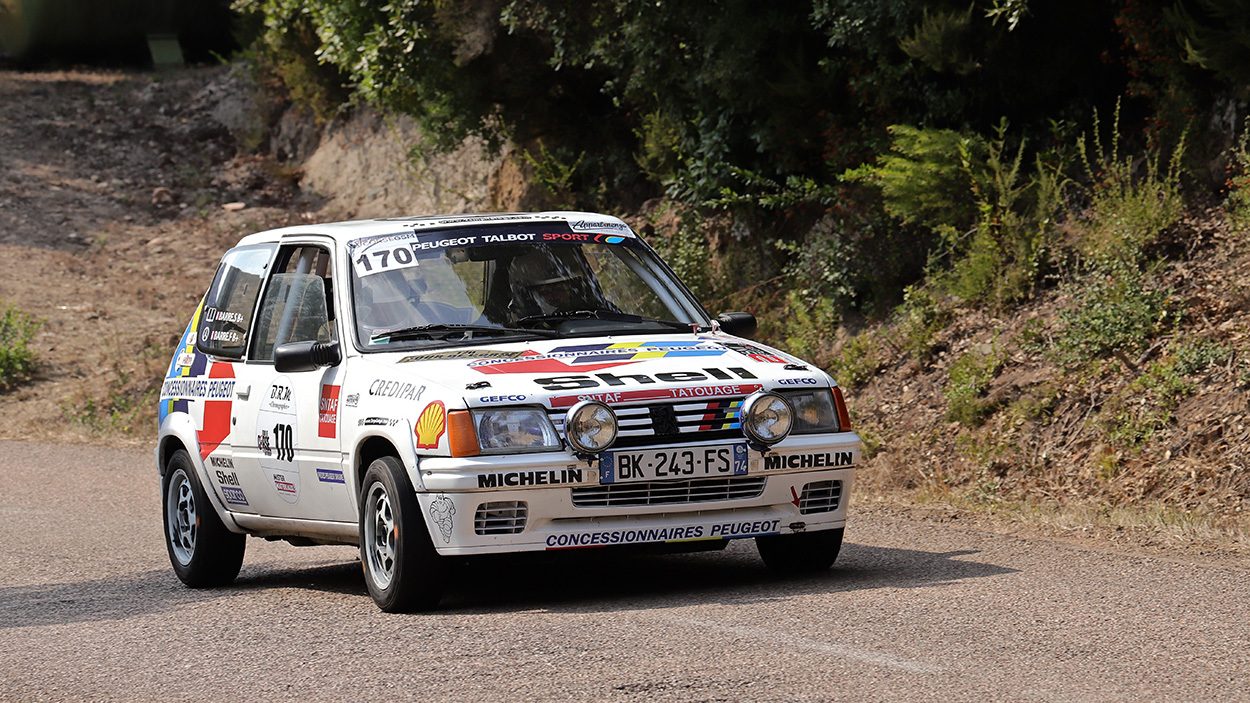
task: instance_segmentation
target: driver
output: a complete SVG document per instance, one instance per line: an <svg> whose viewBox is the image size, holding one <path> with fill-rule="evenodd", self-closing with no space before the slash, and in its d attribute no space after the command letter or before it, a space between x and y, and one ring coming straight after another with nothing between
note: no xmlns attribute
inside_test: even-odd
<svg viewBox="0 0 1250 703"><path fill-rule="evenodd" d="M509 277L514 299L521 307L521 314L547 314L596 307L588 302L588 285L580 268L559 259L554 251L535 250L517 257L509 264Z"/></svg>

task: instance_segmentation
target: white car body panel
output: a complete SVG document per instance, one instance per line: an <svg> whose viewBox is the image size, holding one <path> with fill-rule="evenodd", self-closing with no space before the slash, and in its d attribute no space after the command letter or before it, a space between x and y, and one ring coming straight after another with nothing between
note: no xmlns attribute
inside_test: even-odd
<svg viewBox="0 0 1250 703"><path fill-rule="evenodd" d="M841 528L861 451L860 438L852 431L789 436L766 452L746 449L746 474L733 476L728 485L761 479L758 492L713 500L642 505L590 505L578 496L601 489L603 462L578 458L571 450L451 457L447 425L452 411L518 405L543 407L562 436L562 414L580 399L597 399L616 409L657 405L674 406L674 413L708 412L755 392L837 387L830 376L783 352L717 331L611 335L526 341L485 341L430 349L382 353L360 348L339 324L341 363L311 371L277 374L272 363L210 358L195 347L203 301L180 342L161 393L160 438L155 458L162 474L172 441L186 447L217 512L229 530L267 536L303 537L325 542L356 543L362 459L371 442L386 441L407 470L438 553L460 555L652 543L680 543ZM397 219L289 228L247 236L238 245L316 243L332 249L337 293L349 289L340 282L351 266L345 243L365 237L484 222L563 222L572 232L624 238L636 237L620 219L590 213L562 212ZM728 435L729 422L712 422L659 444L686 449L746 444L741 434ZM516 532L483 531L475 520L484 504L524 502L526 518ZM820 490L837 485L836 508L803 512L800 508L805 489ZM353 320L349 295L334 296L334 318Z"/></svg>

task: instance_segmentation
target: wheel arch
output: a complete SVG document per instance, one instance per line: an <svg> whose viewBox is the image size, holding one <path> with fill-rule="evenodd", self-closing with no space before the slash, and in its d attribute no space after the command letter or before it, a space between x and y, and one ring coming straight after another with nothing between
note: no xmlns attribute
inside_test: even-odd
<svg viewBox="0 0 1250 703"><path fill-rule="evenodd" d="M416 491L421 492L425 489L418 470L419 460L412 445L407 422L401 422L388 432L377 432L358 438L351 459L352 480L358 499L363 490L364 475L371 463L378 458L384 456L394 456L400 461L408 475L411 483Z"/></svg>
<svg viewBox="0 0 1250 703"><path fill-rule="evenodd" d="M184 413L170 413L161 425L156 453L162 492L165 486L164 482L169 459L179 450L185 450L214 511L227 529L232 532L247 534L248 533L235 522L232 515L218 497L209 476L207 468L199 452L199 444L192 418Z"/></svg>

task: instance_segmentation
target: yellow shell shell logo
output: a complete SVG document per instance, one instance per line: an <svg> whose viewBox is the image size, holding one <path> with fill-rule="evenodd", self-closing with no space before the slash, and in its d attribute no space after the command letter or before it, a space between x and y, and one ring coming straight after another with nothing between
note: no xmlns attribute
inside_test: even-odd
<svg viewBox="0 0 1250 703"><path fill-rule="evenodd" d="M438 447L439 441L446 428L446 413L444 404L440 401L435 401L426 406L418 418L415 429L417 440L417 447L423 449L433 449Z"/></svg>

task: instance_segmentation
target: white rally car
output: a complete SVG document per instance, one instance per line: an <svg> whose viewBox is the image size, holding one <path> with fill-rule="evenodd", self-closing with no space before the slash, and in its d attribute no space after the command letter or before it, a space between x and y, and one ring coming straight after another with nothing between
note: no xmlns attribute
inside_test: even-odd
<svg viewBox="0 0 1250 703"><path fill-rule="evenodd" d="M226 584L238 575L248 534L306 544L358 544L369 592L384 611L433 607L441 596L451 555L652 545L678 550L723 547L729 539L753 537L767 566L784 571L824 569L835 561L842 541L847 499L861 447L839 390L829 375L789 355L750 341L756 321L746 312L710 317L649 246L617 217L577 212L416 217L292 227L249 235L226 253L174 356L160 395L158 461L168 553L178 578L192 587Z"/></svg>

